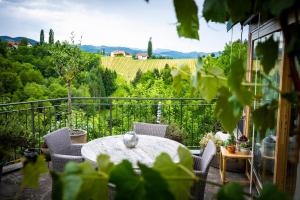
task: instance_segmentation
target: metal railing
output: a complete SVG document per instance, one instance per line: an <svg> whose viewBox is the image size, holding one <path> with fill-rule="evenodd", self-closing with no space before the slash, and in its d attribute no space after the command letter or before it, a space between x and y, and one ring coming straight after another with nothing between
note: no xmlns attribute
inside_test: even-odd
<svg viewBox="0 0 300 200"><path fill-rule="evenodd" d="M186 132L186 138L184 142L186 146L198 146L199 141L204 134L213 130L216 120L213 115L214 105L206 102L205 100L197 98L125 98L103 97L72 97L72 120L73 128L86 130L88 134L88 140L109 135L121 134L132 129L133 122L136 121L155 123L159 122L165 124L175 124ZM67 107L67 98L61 98L57 99L53 99L25 102L21 102L5 104L0 104L0 121L5 121L10 120L14 121L16 126L20 126L29 132L30 138L36 141L36 147L39 148L43 142L42 137L49 132L53 131L62 127L68 126L69 123Z"/></svg>

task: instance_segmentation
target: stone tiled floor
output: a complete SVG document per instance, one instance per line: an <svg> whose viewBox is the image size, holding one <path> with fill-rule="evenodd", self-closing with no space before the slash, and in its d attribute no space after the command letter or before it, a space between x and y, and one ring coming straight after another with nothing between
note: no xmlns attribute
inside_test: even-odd
<svg viewBox="0 0 300 200"><path fill-rule="evenodd" d="M21 170L11 173L7 174L2 177L2 181L0 184L0 200L12 199L33 200L51 200L51 179L49 174L45 174L41 177L38 189L25 189L21 192L19 186L22 179L22 174ZM209 200L214 198L214 196L219 189L219 187L211 184L207 184L205 191L205 199ZM211 167L207 178L208 180L216 183L220 183L220 177L218 169ZM233 180L246 182L246 178L244 174L234 173L227 172L227 177ZM248 192L249 184L245 184L245 192Z"/></svg>

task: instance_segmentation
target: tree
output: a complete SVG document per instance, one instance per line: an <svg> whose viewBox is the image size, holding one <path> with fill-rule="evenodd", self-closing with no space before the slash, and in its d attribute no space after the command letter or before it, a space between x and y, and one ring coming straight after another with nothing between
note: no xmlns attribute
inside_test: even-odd
<svg viewBox="0 0 300 200"><path fill-rule="evenodd" d="M40 34L40 45L43 45L44 43L44 31L45 30L41 29Z"/></svg>
<svg viewBox="0 0 300 200"><path fill-rule="evenodd" d="M143 73L142 73L141 69L138 69L137 73L136 71L136 76L135 77L131 82L134 86L139 82L141 78Z"/></svg>
<svg viewBox="0 0 300 200"><path fill-rule="evenodd" d="M54 44L54 31L51 29L50 28L49 35L49 44Z"/></svg>
<svg viewBox="0 0 300 200"><path fill-rule="evenodd" d="M152 39L151 36L148 42L148 46L147 50L148 56L150 59L152 56Z"/></svg>
<svg viewBox="0 0 300 200"><path fill-rule="evenodd" d="M50 51L51 54L53 58L52 62L53 62L55 69L59 76L62 76L64 80L67 84L68 90L68 104L69 122L69 126L72 130L72 114L71 93L71 84L74 79L83 69L84 63L84 59L83 61L82 56L80 48L81 43L77 44L75 44L75 36L73 32L72 32L70 37L71 43L70 43L66 41L64 42L60 45L53 45Z"/></svg>
<svg viewBox="0 0 300 200"><path fill-rule="evenodd" d="M27 46L28 44L28 39L26 38L22 38L20 42L20 46Z"/></svg>

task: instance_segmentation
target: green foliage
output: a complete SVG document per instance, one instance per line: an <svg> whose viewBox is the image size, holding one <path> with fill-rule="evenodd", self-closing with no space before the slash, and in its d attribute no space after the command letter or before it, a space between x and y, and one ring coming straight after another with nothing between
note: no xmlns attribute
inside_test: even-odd
<svg viewBox="0 0 300 200"><path fill-rule="evenodd" d="M24 93L26 97L26 99L34 100L43 99L47 99L45 95L48 93L47 88L45 86L35 83L27 83L25 87L24 88Z"/></svg>
<svg viewBox="0 0 300 200"><path fill-rule="evenodd" d="M25 187L36 188L38 187L39 179L40 175L44 173L48 172L47 164L46 163L45 159L43 156L39 156L35 162L31 162L27 163L23 169L23 174L24 176L22 181L21 188L24 189Z"/></svg>
<svg viewBox="0 0 300 200"><path fill-rule="evenodd" d="M135 77L131 82L134 86L139 82L141 78L143 73L142 72L140 68L136 73Z"/></svg>
<svg viewBox="0 0 300 200"><path fill-rule="evenodd" d="M19 46L22 46L27 47L28 43L28 40L26 38L22 38L20 42Z"/></svg>
<svg viewBox="0 0 300 200"><path fill-rule="evenodd" d="M194 39L199 39L199 33L198 35L199 26L198 13L198 9L196 3L192 0L184 0L186 1L178 0L174 0L174 5L178 22L177 29L178 35L184 37Z"/></svg>
<svg viewBox="0 0 300 200"><path fill-rule="evenodd" d="M153 53L152 50L152 39L151 36L148 42L147 53L149 58L151 58Z"/></svg>
<svg viewBox="0 0 300 200"><path fill-rule="evenodd" d="M274 68L278 55L279 49L279 43L278 41L274 41L273 37L270 37L270 38L263 42L259 42L257 45L256 49L257 57L261 59L261 63L263 67L264 72L267 74Z"/></svg>

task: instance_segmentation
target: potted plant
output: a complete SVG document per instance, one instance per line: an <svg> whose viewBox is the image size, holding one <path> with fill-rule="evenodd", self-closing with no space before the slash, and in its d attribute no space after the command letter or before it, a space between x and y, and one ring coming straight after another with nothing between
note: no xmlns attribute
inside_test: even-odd
<svg viewBox="0 0 300 200"><path fill-rule="evenodd" d="M236 142L235 138L233 134L230 134L230 135L228 139L225 144L225 146L229 153L235 153L236 148L235 147Z"/></svg>
<svg viewBox="0 0 300 200"><path fill-rule="evenodd" d="M18 121L17 120L11 119L10 120L6 120L2 122L1 121L0 128L0 175L0 180L1 182L2 170L3 172L3 167L9 163L12 159L13 161L16 148L17 147L21 147L26 148L31 145L30 144L30 140L28 136L27 132L24 127L18 124L14 123Z"/></svg>
<svg viewBox="0 0 300 200"><path fill-rule="evenodd" d="M248 142L244 142L240 144L240 153L245 154L246 155L250 153L251 144Z"/></svg>
<svg viewBox="0 0 300 200"><path fill-rule="evenodd" d="M66 83L68 90L68 115L69 127L71 131L70 136L73 143L87 143L87 131L79 129L73 129L72 120L72 114L71 91L71 86L72 82L76 77L82 70L85 65L85 61L82 55L80 48L81 44L81 40L80 39L79 44L75 44L75 36L73 31L70 38L71 42L66 41L61 44L56 44L51 47L50 53L54 59L52 61L55 67L56 72L61 76Z"/></svg>
<svg viewBox="0 0 300 200"><path fill-rule="evenodd" d="M238 137L236 145L237 149L237 151L241 151L240 150L241 147L240 147L242 143L244 143L248 142L248 138L244 135L240 135L242 136Z"/></svg>
<svg viewBox="0 0 300 200"><path fill-rule="evenodd" d="M186 135L186 132L178 127L176 124L172 124L168 126L166 130L165 138L166 138L176 141L180 143L183 143L184 140Z"/></svg>

